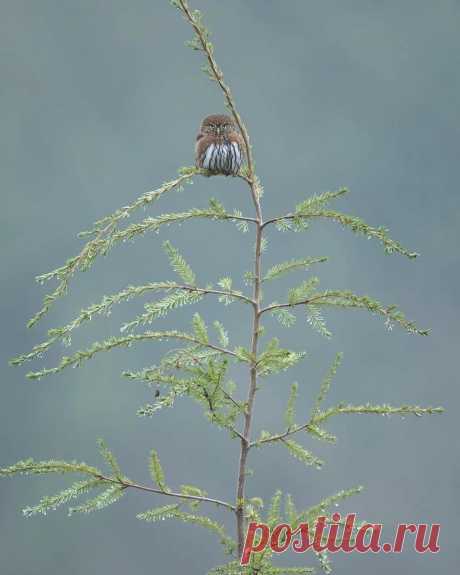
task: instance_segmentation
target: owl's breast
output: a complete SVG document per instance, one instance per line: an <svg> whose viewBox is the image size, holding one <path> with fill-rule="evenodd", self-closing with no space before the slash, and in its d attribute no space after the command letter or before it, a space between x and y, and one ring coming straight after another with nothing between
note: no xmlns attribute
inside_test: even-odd
<svg viewBox="0 0 460 575"><path fill-rule="evenodd" d="M231 142L227 140L221 140L209 144L202 153L200 159L200 164L202 168L207 169L213 172L229 175L236 175L241 167L243 159L242 151L238 142Z"/></svg>

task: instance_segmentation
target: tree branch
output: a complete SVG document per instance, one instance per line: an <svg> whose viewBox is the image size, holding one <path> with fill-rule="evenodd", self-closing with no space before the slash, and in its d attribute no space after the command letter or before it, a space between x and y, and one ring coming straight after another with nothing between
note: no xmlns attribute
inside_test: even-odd
<svg viewBox="0 0 460 575"><path fill-rule="evenodd" d="M274 304L261 309L259 313L261 314L265 313L274 309L285 308L293 307L301 305L307 305L316 301L324 296L324 294L319 294L318 296L314 296L298 302L292 303L288 303L288 302L280 304Z"/></svg>
<svg viewBox="0 0 460 575"><path fill-rule="evenodd" d="M386 404L380 405L373 405L368 404L364 405L340 405L328 408L324 411L318 412L313 416L303 425L297 425L278 434L250 443L250 447L256 447L266 443L270 443L282 440L301 431L306 430L311 426L315 426L320 423L322 423L334 415L345 414L366 414L389 415L402 415L400 416L410 415L421 416L425 414L440 414L445 410L441 407L430 407L410 406L406 405L395 407Z"/></svg>
<svg viewBox="0 0 460 575"><path fill-rule="evenodd" d="M95 223L93 229L80 233L80 237L95 235L95 237L87 242L78 255L68 260L65 265L50 272L36 277L38 283L43 283L52 279L58 280L59 284L53 292L45 296L42 307L28 322L28 327L32 327L47 313L55 301L66 293L70 279L80 269L85 269L96 255L108 245L107 239L117 228L118 222L129 216L133 211L154 201L164 194L181 186L184 181L190 180L193 174L187 173L181 175L177 178L166 183L156 190L150 191L142 195L132 204L116 211L112 214L103 218Z"/></svg>
<svg viewBox="0 0 460 575"><path fill-rule="evenodd" d="M221 295L233 297L236 299L239 299L254 306L256 305L255 300L240 293L232 290L224 291L226 290L218 290L211 288L200 288L193 286L186 285L182 285L178 284L172 289L180 289L186 291L194 292L198 293L209 294Z"/></svg>
<svg viewBox="0 0 460 575"><path fill-rule="evenodd" d="M265 443L275 442L279 440L282 440L303 430L307 428L312 424L312 420L303 425L295 426L292 428L288 429L284 432L271 436L267 438L256 441L250 443L250 448L259 446Z"/></svg>
<svg viewBox="0 0 460 575"><path fill-rule="evenodd" d="M95 342L92 347L85 350L81 350L77 352L72 356L64 356L56 367L46 369L36 372L29 372L26 376L32 379L39 379L44 376L57 373L70 366L78 366L84 361L90 359L97 353L110 350L117 347L129 346L133 343L139 341L176 339L190 342L202 347L212 349L218 352L235 358L241 361L240 355L233 351L210 343L206 343L186 333L172 330L172 331L153 332L149 331L139 334L132 334L122 337L113 338L100 342Z"/></svg>
<svg viewBox="0 0 460 575"><path fill-rule="evenodd" d="M200 502L206 502L215 504L226 508L232 511L236 511L235 507L229 503L216 499L201 496L197 496L168 491L155 488L139 484L122 479L116 479L99 474L95 476L104 481L118 484L126 488L132 488L143 491L187 500L192 500Z"/></svg>

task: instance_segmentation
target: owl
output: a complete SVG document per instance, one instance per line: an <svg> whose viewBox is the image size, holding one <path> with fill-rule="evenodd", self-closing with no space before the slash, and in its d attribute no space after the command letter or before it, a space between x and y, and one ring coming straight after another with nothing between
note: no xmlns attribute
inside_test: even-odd
<svg viewBox="0 0 460 575"><path fill-rule="evenodd" d="M243 139L235 124L234 120L230 116L224 115L211 115L204 118L201 124L200 130L197 136L195 149L196 155L196 167L206 169L212 174L237 175L244 159L244 144Z"/></svg>

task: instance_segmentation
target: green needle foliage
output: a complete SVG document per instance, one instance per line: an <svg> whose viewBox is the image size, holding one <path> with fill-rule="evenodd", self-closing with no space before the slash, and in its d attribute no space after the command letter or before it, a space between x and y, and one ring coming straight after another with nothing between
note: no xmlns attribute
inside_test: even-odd
<svg viewBox="0 0 460 575"><path fill-rule="evenodd" d="M45 340L12 360L12 366L40 359L59 341L71 347L73 331L95 318L108 316L114 307L144 297L152 298L144 304L144 311L121 326L119 333L62 357L57 365L28 372L28 378L37 379L81 365L98 354L143 343L170 342L174 345L157 364L123 374L127 379L141 382L155 390L152 401L138 410L140 416L154 416L158 410L172 408L177 398L190 398L199 404L210 423L226 431L240 446L240 465L237 471L236 499L230 502L209 496L203 489L169 478L180 487L168 487L157 449L152 449L148 461L151 483L143 485L129 479L106 444L100 439L99 449L108 471L74 461L25 459L0 470L0 476L62 474L78 477L67 487L22 510L25 516L42 515L80 499L80 504L68 508L70 514L97 511L118 501L127 490L138 490L161 499L174 500L139 514L138 519L154 523L168 518L204 527L218 537L230 559L228 563L210 570L209 575L264 575L313 573L314 567L275 567L270 549L252 556L249 566L242 568L239 563L248 521L265 521L272 526L285 520L294 527L306 521L313 530L320 515L330 518L332 507L361 491L361 487L340 491L305 509L297 509L292 496L275 493L265 513L263 500L252 493L247 495L248 455L252 449L278 445L308 467L320 469L325 463L302 445L302 436L333 443L336 437L324 427L333 416L360 414L415 416L440 413L443 408L414 405L393 406L386 403L354 405L343 403L324 407L327 396L342 359L342 353L337 355L319 387L316 399L309 411L297 406L299 383L293 383L286 401L285 428L274 432L262 431L258 439L254 439L251 425L257 394L263 392L265 379L290 369L305 357L305 351L286 349L277 337L272 337L263 348L260 344L265 316L272 315L285 329L293 326L300 311L303 323L328 338L332 337L323 315L330 308L359 309L383 318L388 329L396 325L411 334L427 335L427 330L421 329L394 305L386 305L371 297L344 290L318 290L319 278L309 275L289 289L285 298L262 307L262 287L266 283L295 272L306 273L317 264L326 262L326 257L306 257L286 260L265 269L263 255L267 248L266 229L273 227L282 232L304 232L313 218L326 219L381 244L385 253L394 253L413 259L418 255L391 238L385 228L371 226L359 218L331 209L330 205L348 193L345 188L312 196L299 202L291 212L267 219L263 218L261 204L263 189L255 170L249 135L222 72L214 57L214 50L200 13L190 8L187 0L170 0L192 28L194 36L189 46L204 57L206 74L221 90L226 105L242 135L247 163L237 176L247 183L255 214L245 215L239 208L229 213L222 204L211 198L208 206L175 213L154 214L135 220L140 208L152 208L166 194L181 190L199 177L212 175L194 167L181 168L177 177L142 195L132 203L96 221L92 228L79 234L84 243L79 252L57 269L37 277L39 284L54 280L58 284L44 299L42 307L28 323L33 326L50 311L55 301L65 295L78 272L89 270L100 256L108 254L112 248L160 230L195 219L234 223L241 233L255 232L255 240L248 241L248 249L254 256L253 270L241 272L249 293L234 289L232 277L218 278L214 284L202 284L180 252L168 240L162 244L176 279L131 285L79 311L68 324L49 330ZM244 304L252 319L249 348L230 343L229 333L218 318L209 327L198 313L192 314L190 331L144 329L158 319L210 297L226 305ZM198 511L209 504L233 515L236 523L236 537L229 536L219 522ZM247 368L248 377L236 385L229 376L229 368L236 362ZM326 552L315 555L320 569L329 574L332 568ZM241 401L236 391L242 385L248 399Z"/></svg>

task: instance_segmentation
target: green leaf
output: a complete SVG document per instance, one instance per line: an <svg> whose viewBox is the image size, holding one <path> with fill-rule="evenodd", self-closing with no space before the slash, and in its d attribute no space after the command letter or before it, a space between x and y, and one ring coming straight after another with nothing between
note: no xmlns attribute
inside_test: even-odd
<svg viewBox="0 0 460 575"><path fill-rule="evenodd" d="M312 196L308 198L302 202L296 205L295 212L293 212L297 215L315 213L317 210L326 206L332 201L340 197L348 192L347 188L342 188L333 192L328 191L321 194Z"/></svg>
<svg viewBox="0 0 460 575"><path fill-rule="evenodd" d="M201 316L196 312L193 317L193 328L196 339L201 343L205 344L209 343L208 331L205 323Z"/></svg>
<svg viewBox="0 0 460 575"><path fill-rule="evenodd" d="M318 517L327 515L328 510L333 506L337 505L341 501L361 492L363 489L362 485L345 490L342 490L337 493L327 497L322 500L317 504L301 512L297 518L297 525L303 522L307 522L311 528L315 524Z"/></svg>
<svg viewBox="0 0 460 575"><path fill-rule="evenodd" d="M290 312L285 308L273 308L270 313L274 316L283 327L289 327L293 326L296 322L296 316ZM278 305L275 301L272 305Z"/></svg>
<svg viewBox="0 0 460 575"><path fill-rule="evenodd" d="M311 418L314 419L316 414L320 411L320 407L326 396L329 391L330 387L339 367L340 367L343 357L343 353L337 353L333 362L321 384L320 389L313 408L311 414Z"/></svg>
<svg viewBox="0 0 460 575"><path fill-rule="evenodd" d="M218 281L218 285L223 289L229 291L233 290L232 289L232 279L229 277L223 277Z"/></svg>
<svg viewBox="0 0 460 575"><path fill-rule="evenodd" d="M295 271L300 269L307 270L313 265L317 263L321 263L327 261L327 257L311 257L307 258L299 259L294 259L275 265L268 270L262 281L267 281L275 279L280 277L292 271Z"/></svg>
<svg viewBox="0 0 460 575"><path fill-rule="evenodd" d="M439 414L444 412L444 408L440 407L427 407L404 405L395 407L387 404L377 405L367 403L362 405L340 404L329 408L324 411L317 412L313 419L314 424L323 422L333 416L343 414L374 414L386 416L399 415L403 417L407 415L423 416L429 414Z"/></svg>
<svg viewBox="0 0 460 575"><path fill-rule="evenodd" d="M288 296L288 301L290 305L295 305L303 302L309 298L313 293L319 282L319 278L313 277L308 280L303 282L298 286L290 290Z"/></svg>
<svg viewBox="0 0 460 575"><path fill-rule="evenodd" d="M257 508L261 509L264 506L263 499L259 497L253 497L248 500L250 504Z"/></svg>
<svg viewBox="0 0 460 575"><path fill-rule="evenodd" d="M285 502L285 515L290 525L294 528L297 526L297 515L298 513L291 495L287 494Z"/></svg>
<svg viewBox="0 0 460 575"><path fill-rule="evenodd" d="M227 539L223 526L208 517L201 515L192 514L180 511L175 511L175 517L180 520L186 523L192 523L200 526L212 531L217 534L223 539Z"/></svg>
<svg viewBox="0 0 460 575"><path fill-rule="evenodd" d="M89 349L76 351L72 356L64 356L56 367L42 370L38 372L29 372L26 376L32 379L39 379L44 376L57 373L69 367L78 367L98 353L110 351L115 348L124 347L130 347L134 344L143 341L149 341L178 340L187 341L196 344L195 338L189 334L175 330L152 332L154 331L147 331L140 334L130 334L120 337L113 337L101 342L95 342ZM215 355L217 350L212 354Z"/></svg>
<svg viewBox="0 0 460 575"><path fill-rule="evenodd" d="M289 397L287 407L285 414L285 420L287 428L290 429L295 423L295 408L298 392L298 383L294 382L291 386L290 394Z"/></svg>
<svg viewBox="0 0 460 575"><path fill-rule="evenodd" d="M175 513L179 508L179 504L171 504L168 505L152 509L142 513L136 515L137 518L148 522L155 522L176 517Z"/></svg>
<svg viewBox="0 0 460 575"><path fill-rule="evenodd" d="M324 573L328 575L333 572L332 571L332 565L329 558L327 551L324 551L320 552L315 552L315 554L317 558Z"/></svg>
<svg viewBox="0 0 460 575"><path fill-rule="evenodd" d="M149 468L151 477L161 490L165 492L169 490L165 482L165 478L164 473L162 467L160 463L159 457L156 451L152 449L150 455Z"/></svg>
<svg viewBox="0 0 460 575"><path fill-rule="evenodd" d="M214 568L209 571L207 575L250 575L250 571L240 565L238 561L234 561Z"/></svg>
<svg viewBox="0 0 460 575"><path fill-rule="evenodd" d="M181 485L181 493L188 495L190 495L204 497L207 495L207 492L195 486L189 485Z"/></svg>
<svg viewBox="0 0 460 575"><path fill-rule="evenodd" d="M83 463L79 463L75 461L68 462L59 460L35 461L31 458L19 461L13 465L5 468L0 468L0 477L4 477L16 475L37 475L53 473L63 474L68 473L78 473L93 476L98 476L102 473L96 468Z"/></svg>
<svg viewBox="0 0 460 575"><path fill-rule="evenodd" d="M233 293L237 295L242 295L242 292L238 290L233 290L232 287L233 282L232 278L228 277L222 277L218 282L218 286L222 288L222 290ZM227 305L231 304L235 301L235 297L230 294L223 294L219 296L218 301Z"/></svg>
<svg viewBox="0 0 460 575"><path fill-rule="evenodd" d="M318 469L321 468L324 462L320 459L313 455L313 454L291 439L282 439L281 441L283 445L285 445L289 452L297 459L309 466L314 466Z"/></svg>
<svg viewBox="0 0 460 575"><path fill-rule="evenodd" d="M143 406L137 410L136 414L140 417L151 417L158 411L166 407L172 407L176 398L178 394L172 391L171 393L164 395L157 400L156 400L154 404L148 403Z"/></svg>
<svg viewBox="0 0 460 575"><path fill-rule="evenodd" d="M124 486L119 484L113 484L97 496L76 507L69 508L69 515L76 513L88 513L100 510L118 501L124 495Z"/></svg>
<svg viewBox="0 0 460 575"><path fill-rule="evenodd" d="M293 221L288 217L284 218L280 218L275 221L275 226L277 230L281 232L292 231L297 231L304 230L308 229L308 225L305 220L296 221L294 226Z"/></svg>
<svg viewBox="0 0 460 575"><path fill-rule="evenodd" d="M384 227L373 227L367 224L363 219L340 212L336 211L319 208L311 208L303 211L301 210L295 212L295 216L294 223L297 225L302 219L318 217L330 219L348 228L353 232L359 235L363 235L369 239L375 239L383 245L384 250L386 254L398 253L412 259L416 258L419 255L415 252L412 252L403 247L400 243L392 239L389 235L389 230Z"/></svg>
<svg viewBox="0 0 460 575"><path fill-rule="evenodd" d="M207 497L207 492L197 487L190 485L180 485L180 493L187 495L202 497ZM186 501L192 510L196 510L200 506L200 501L194 500Z"/></svg>
<svg viewBox="0 0 460 575"><path fill-rule="evenodd" d="M267 515L267 522L270 528L272 528L281 522L281 504L282 494L281 490L277 490L271 500Z"/></svg>
<svg viewBox="0 0 460 575"><path fill-rule="evenodd" d="M216 214L220 215L222 217L229 217L231 220L231 215L227 214L227 213L222 203L215 199L216 198L211 198L209 201L209 205L211 210Z"/></svg>
<svg viewBox="0 0 460 575"><path fill-rule="evenodd" d="M37 505L32 507L27 507L23 509L23 515L29 517L38 514L46 515L48 511L54 511L60 506L67 503L72 500L77 498L91 490L105 484L99 479L93 478L87 480L76 482L69 487L52 496L44 496Z"/></svg>
<svg viewBox="0 0 460 575"><path fill-rule="evenodd" d="M90 305L79 312L79 315L66 325L62 327L54 328L48 330L49 339L33 347L31 352L18 356L10 361L10 365L20 365L27 361L36 358L40 358L49 348L54 343L60 339L64 345L70 345L71 339L72 331L94 317L100 315L109 316L114 305L124 302L143 295L151 291L169 291L180 286L173 282L153 282L144 285L136 286L130 286L117 293L108 296L104 296L99 303Z"/></svg>
<svg viewBox="0 0 460 575"><path fill-rule="evenodd" d="M310 567L271 567L269 571L270 575L310 575L315 573L315 569Z"/></svg>
<svg viewBox="0 0 460 575"><path fill-rule="evenodd" d="M220 540L223 545L233 547L234 545L233 541L227 536L222 525L205 516L188 513L184 512L179 509L179 505L169 505L164 507L153 509L143 513L138 514L137 518L150 522L154 522L166 519L176 519L186 523L191 523L205 528L217 534L220 538Z"/></svg>
<svg viewBox="0 0 460 575"><path fill-rule="evenodd" d="M248 350L242 346L237 346L234 350L234 351L237 355L239 360L244 362L251 363L254 359L254 357L252 353Z"/></svg>
<svg viewBox="0 0 460 575"><path fill-rule="evenodd" d="M216 567L209 571L207 575L310 575L314 573L316 569L309 567L275 567L269 564L265 557L261 562L259 558L257 565L249 565L246 567L241 567L238 561L233 561L224 565ZM258 554L259 557L264 554Z"/></svg>
<svg viewBox="0 0 460 575"><path fill-rule="evenodd" d="M268 239L264 236L263 236L260 241L260 249L261 253L262 253L266 252L268 245Z"/></svg>
<svg viewBox="0 0 460 575"><path fill-rule="evenodd" d="M306 306L307 321L312 328L316 330L319 334L328 339L332 337L332 333L328 330L326 326L325 321L319 309L316 305L310 304Z"/></svg>
<svg viewBox="0 0 460 575"><path fill-rule="evenodd" d="M185 283L192 286L196 284L196 277L194 273L183 257L176 248L172 246L171 242L165 241L163 244L163 248L164 248L169 258L170 264L173 269Z"/></svg>
<svg viewBox="0 0 460 575"><path fill-rule="evenodd" d="M335 442L337 438L326 430L316 425L310 424L306 427L306 431L320 440L331 443Z"/></svg>
<svg viewBox="0 0 460 575"><path fill-rule="evenodd" d="M107 462L111 469L115 478L120 479L124 476L123 475L121 469L114 455L108 448L104 440L102 438L98 439L99 450L103 458Z"/></svg>
<svg viewBox="0 0 460 575"><path fill-rule="evenodd" d="M250 271L246 271L245 273L244 271L243 277L244 283L249 286L254 284L255 278L254 272Z"/></svg>
<svg viewBox="0 0 460 575"><path fill-rule="evenodd" d="M247 233L249 229L248 221L244 220L238 219L243 217L242 211L236 209L233 211L233 215L237 217L233 220L235 222L237 229L243 233Z"/></svg>
<svg viewBox="0 0 460 575"><path fill-rule="evenodd" d="M327 290L314 295L314 302L316 306L330 306L342 308L350 308L365 309L370 312L385 317L387 328L391 331L394 323L398 324L411 334L428 335L428 331L419 329L414 322L408 320L400 310L395 305L385 306L377 300L373 299L368 296L359 296L350 291L342 290Z"/></svg>
<svg viewBox="0 0 460 575"><path fill-rule="evenodd" d="M305 357L305 353L296 352L285 349L279 347L279 342L277 338L274 338L268 342L265 350L260 355L257 364L258 373L261 375L267 375L286 370L294 365Z"/></svg>
<svg viewBox="0 0 460 575"><path fill-rule="evenodd" d="M224 328L221 322L220 322L216 320L213 324L218 334L219 340L220 345L225 348L229 346L229 340L228 333Z"/></svg>
<svg viewBox="0 0 460 575"><path fill-rule="evenodd" d="M168 214L155 218L148 218L140 224L136 224L120 230L119 226L122 221L131 215L134 211L155 201L164 194L173 190L183 190L183 183L191 183L191 173L182 174L177 178L165 183L159 188L142 195L132 204L124 207L97 221L92 229L81 233L81 237L92 237L83 247L77 255L67 260L64 265L48 273L36 277L37 282L41 284L53 279L59 283L55 290L45 296L42 308L32 318L28 323L28 327L35 325L49 310L55 301L67 293L69 283L76 272L88 270L98 256L107 254L114 245L151 229L158 230L160 226L189 219L193 217L213 217L209 210L194 210L180 214Z"/></svg>
<svg viewBox="0 0 460 575"><path fill-rule="evenodd" d="M143 326L150 324L157 318L164 317L173 310L181 307L199 302L204 297L202 293L178 290L157 301L145 304L145 312L137 317L133 320L125 324L120 328L120 332L131 331L136 327Z"/></svg>

